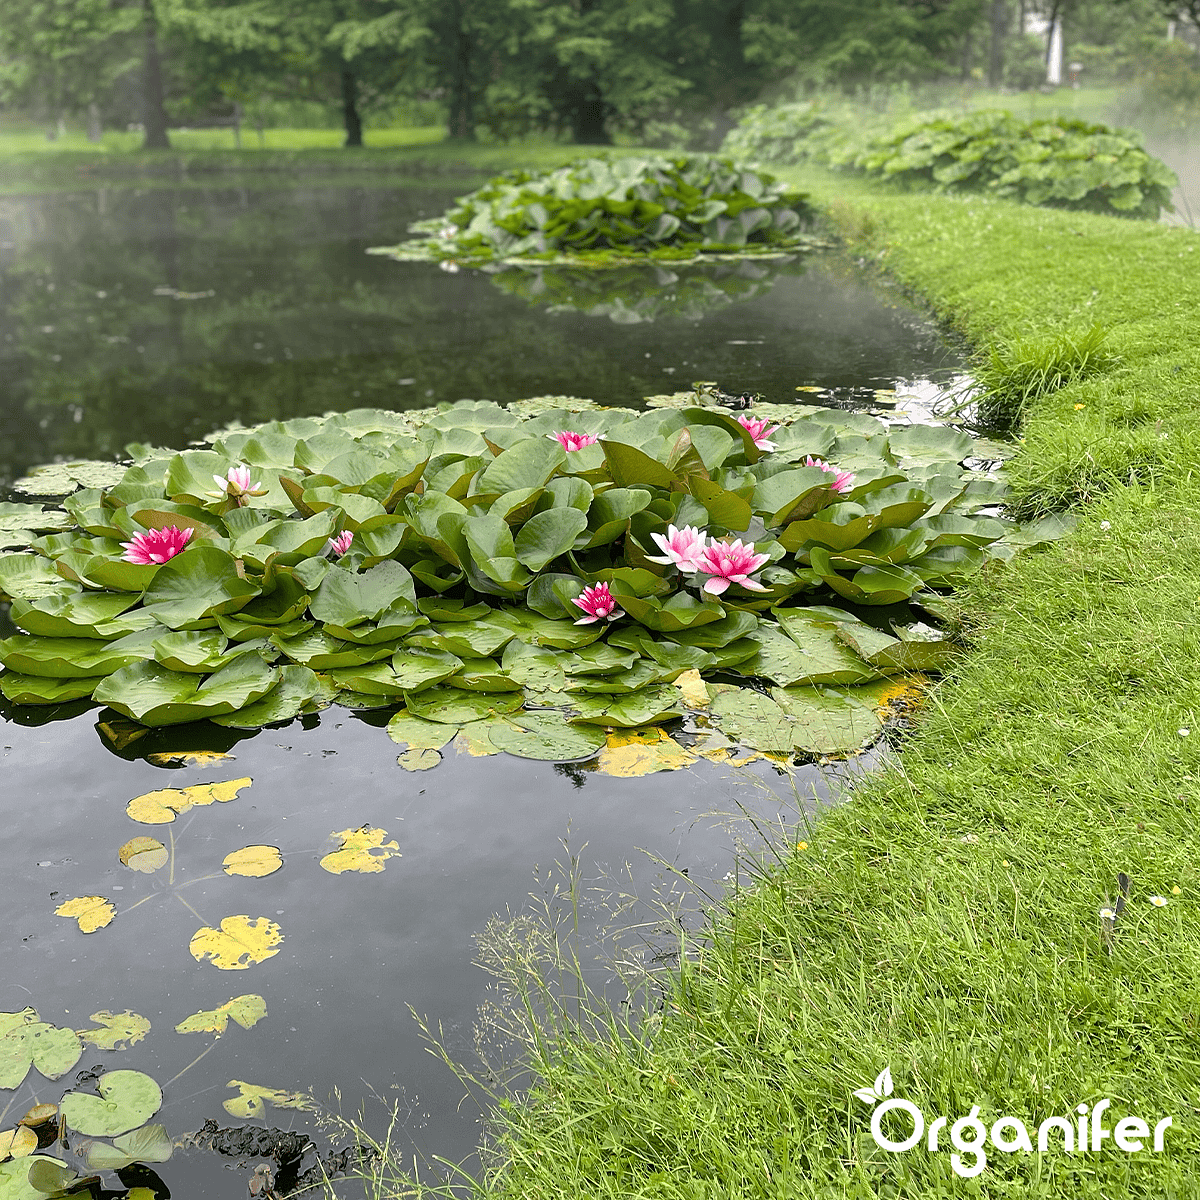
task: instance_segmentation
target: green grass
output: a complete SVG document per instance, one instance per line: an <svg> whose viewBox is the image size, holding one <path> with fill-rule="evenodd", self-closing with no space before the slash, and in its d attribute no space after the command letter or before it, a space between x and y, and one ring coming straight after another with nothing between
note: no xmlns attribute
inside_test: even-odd
<svg viewBox="0 0 1200 1200"><path fill-rule="evenodd" d="M411 181L432 182L443 176L479 179L512 167L554 167L595 150L540 137L513 144L463 144L441 140L441 131L426 128L369 131L365 135L365 148L343 149L338 130L267 130L265 148L257 148L254 131L243 134L243 150L232 149L232 133L225 129L172 133L173 150L141 152L136 135L108 135L99 150L74 134L53 143L24 134L0 135L0 195L86 189L101 185L158 187L201 184L205 179L221 179L237 173L248 180L277 173L388 174ZM607 147L612 155L640 153L636 146Z"/></svg>
<svg viewBox="0 0 1200 1200"><path fill-rule="evenodd" d="M1178 228L979 199L904 193L806 168L786 173L807 186L862 253L927 301L978 350L1099 325L1112 363L1032 402L1014 470L1025 512L1075 508L1079 527L1051 549L988 568L959 595L953 611L971 650L934 692L895 766L860 783L846 803L825 812L757 885L714 912L710 934L670 982L664 1009L636 1036L619 1020L592 1022L589 1035L530 1039L529 1060L539 1078L528 1103L501 1110L480 1196L744 1200L751 1197L1063 1198L1159 1200L1200 1196L1193 1158L1200 1131L1200 626L1200 344L1193 317L1200 302L1200 236ZM989 1153L989 1170L975 1181L955 1177L946 1153L885 1154L868 1136L869 1109L851 1095L888 1065L900 1094L952 1120L979 1104L985 1122L1010 1114L1030 1125L1107 1096L1116 1115L1172 1116L1165 1152ZM1100 936L1098 909L1116 900L1118 872L1133 882L1109 955ZM379 1194L409 1194L393 1177Z"/></svg>

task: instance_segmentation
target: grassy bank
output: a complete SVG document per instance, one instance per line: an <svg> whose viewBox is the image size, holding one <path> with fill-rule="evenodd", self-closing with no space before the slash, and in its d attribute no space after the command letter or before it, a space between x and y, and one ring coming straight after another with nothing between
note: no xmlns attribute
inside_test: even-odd
<svg viewBox="0 0 1200 1200"><path fill-rule="evenodd" d="M410 178L477 177L516 167L554 167L588 152L585 148L545 138L532 138L512 144L450 142L438 128L367 131L364 148L342 148L342 133L329 130L267 130L261 147L253 131L243 131L243 149L234 149L231 130L172 131L170 151L141 151L137 134L109 134L100 146L90 146L80 134L50 144L32 135L0 135L0 194L86 189L102 186L165 186L235 175L306 174L352 175L362 173L403 175ZM618 155L637 152L637 148L610 147L607 152Z"/></svg>
<svg viewBox="0 0 1200 1200"><path fill-rule="evenodd" d="M568 1040L534 1062L543 1079L528 1106L506 1109L485 1194L516 1197L1033 1197L1200 1197L1194 1163L1200 1127L1200 866L1197 862L1200 760L1200 512L1197 309L1200 238L1189 230L984 201L904 195L819 173L797 173L862 253L930 303L975 345L1103 325L1115 365L1038 403L1015 468L1027 512L1075 506L1080 526L1052 549L985 572L960 597L957 614L972 650L933 696L899 766L861 785L847 804L823 814L775 873L716 917L713 941L677 977L663 1013L646 1036ZM897 1089L928 1116L1018 1117L1033 1133L1044 1118L1110 1098L1109 1128L1126 1115L1173 1119L1162 1151L1069 1153L989 1150L987 1171L973 1180L953 1174L944 1129L940 1152L884 1153L869 1136L870 1108L852 1095L889 1066ZM1130 876L1130 897L1107 950L1098 910L1117 901L1119 872Z"/></svg>

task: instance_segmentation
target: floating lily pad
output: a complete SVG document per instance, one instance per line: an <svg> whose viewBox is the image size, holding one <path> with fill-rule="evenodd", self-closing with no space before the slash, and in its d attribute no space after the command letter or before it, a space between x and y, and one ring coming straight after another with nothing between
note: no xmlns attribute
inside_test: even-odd
<svg viewBox="0 0 1200 1200"><path fill-rule="evenodd" d="M216 783L192 785L188 787L160 789L135 798L126 805L126 813L132 819L143 824L163 824L173 822L177 816L190 811L193 807L230 802L243 790L252 785L252 777L243 777L238 779Z"/></svg>
<svg viewBox="0 0 1200 1200"><path fill-rule="evenodd" d="M149 1075L133 1070L119 1070L101 1075L97 1081L98 1096L83 1092L67 1092L62 1099L60 1107L65 1125L81 1134L91 1137L115 1137L145 1124L162 1106L163 1095L158 1085Z"/></svg>
<svg viewBox="0 0 1200 1200"><path fill-rule="evenodd" d="M67 1073L78 1061L82 1053L82 1044L73 1030L61 1028L44 1022L33 1022L12 1028L0 1038L0 1088L15 1089L22 1084L31 1065L48 1079L56 1079Z"/></svg>
<svg viewBox="0 0 1200 1200"><path fill-rule="evenodd" d="M489 735L490 741L498 749L518 757L555 762L574 762L593 757L605 744L604 734L594 727L569 723L563 713L553 711L517 713L492 725Z"/></svg>
<svg viewBox="0 0 1200 1200"><path fill-rule="evenodd" d="M17 1159L27 1158L38 1148L39 1140L34 1130L26 1126L19 1126L13 1129L0 1130L0 1162L8 1158ZM0 1197L4 1194L0 1182Z"/></svg>
<svg viewBox="0 0 1200 1200"><path fill-rule="evenodd" d="M84 678L61 679L44 676L29 676L14 672L5 672L0 678L0 692L12 703L35 706L55 705L90 697L106 677L100 676Z"/></svg>
<svg viewBox="0 0 1200 1200"><path fill-rule="evenodd" d="M320 861L320 866L331 873L340 874L345 872L372 873L381 872L387 859L399 855L397 842L388 839L387 831L364 825L357 829L349 829L331 834L331 837L339 839L341 844L337 850L324 856Z"/></svg>
<svg viewBox="0 0 1200 1200"><path fill-rule="evenodd" d="M199 962L207 961L221 970L242 970L276 955L283 936L278 924L264 917L251 918L245 914L223 918L218 929L204 926L194 934L188 947L192 955Z"/></svg>
<svg viewBox="0 0 1200 1200"><path fill-rule="evenodd" d="M232 999L214 1010L205 1010L192 1015L175 1026L176 1033L210 1032L220 1035L226 1032L230 1019L247 1031L268 1015L265 1001L261 995L247 994Z"/></svg>
<svg viewBox="0 0 1200 1200"><path fill-rule="evenodd" d="M115 1014L107 1010L101 1010L91 1015L88 1019L98 1024L101 1028L76 1031L81 1041L101 1050L115 1051L124 1049L143 1040L151 1027L150 1021L138 1014L128 1010Z"/></svg>
<svg viewBox="0 0 1200 1200"><path fill-rule="evenodd" d="M76 918L81 932L86 934L94 932L109 925L116 915L116 910L113 902L103 897L95 896L85 896L68 900L59 905L55 910L55 915Z"/></svg>
<svg viewBox="0 0 1200 1200"><path fill-rule="evenodd" d="M207 677L170 671L154 663L140 662L117 671L96 688L93 698L122 714L151 727L167 726L210 717L221 717L243 709L263 698L282 682L282 670L267 665L256 654L241 655L227 666Z"/></svg>
<svg viewBox="0 0 1200 1200"><path fill-rule="evenodd" d="M0 1200L45 1200L46 1196L58 1190L57 1182L43 1190L30 1183L31 1176L41 1181L47 1178L54 1180L78 1178L77 1174L69 1170L63 1161L45 1155L0 1162ZM47 1176L38 1168L48 1168L53 1174Z"/></svg>
<svg viewBox="0 0 1200 1200"><path fill-rule="evenodd" d="M406 705L411 714L444 724L462 725L467 722L514 711L522 706L522 695L518 692L493 693L466 691L444 685L418 692L411 692L406 695Z"/></svg>
<svg viewBox="0 0 1200 1200"><path fill-rule="evenodd" d="M606 743L598 758L597 769L601 774L619 778L634 778L664 771L687 768L696 760L696 755L675 741L662 728L654 727L649 729L614 729L607 734Z"/></svg>
<svg viewBox="0 0 1200 1200"><path fill-rule="evenodd" d="M662 685L623 695L587 694L572 697L572 703L579 713L570 719L576 723L594 724L628 728L650 724L673 718L683 714L678 691L669 685Z"/></svg>
<svg viewBox="0 0 1200 1200"><path fill-rule="evenodd" d="M172 1141L162 1125L152 1124L114 1138L112 1144L93 1141L86 1144L85 1155L88 1168L92 1171L120 1171L135 1163L165 1163L171 1158L173 1151Z"/></svg>

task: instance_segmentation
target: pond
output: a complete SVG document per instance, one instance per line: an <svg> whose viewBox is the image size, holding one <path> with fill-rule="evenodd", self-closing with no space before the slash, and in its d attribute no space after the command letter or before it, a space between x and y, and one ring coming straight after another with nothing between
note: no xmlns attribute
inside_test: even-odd
<svg viewBox="0 0 1200 1200"><path fill-rule="evenodd" d="M83 1068L144 1070L165 1086L160 1120L175 1139L213 1119L224 1127L241 1123L222 1106L248 1084L282 1093L266 1099L267 1126L309 1130L311 1116L286 1106L289 1093L311 1091L382 1128L391 1102L401 1105L400 1142L420 1157L468 1158L480 1137L479 1115L449 1071L430 1054L412 1013L428 1018L455 1059L470 1063L489 978L475 965L475 937L496 913L520 914L553 893L578 862L586 942L606 923L604 897L678 891L682 879L720 890L745 813L786 830L865 762L785 771L762 755L740 768L690 755L686 769L638 776L615 760L599 770L460 750L431 770L403 771L384 728L390 713L336 706L254 735L199 722L140 735L89 702L46 708L0 706L0 759L8 817L0 834L0 899L8 916L0 1013L34 1007L46 1023L86 1030L90 1013L135 1011L151 1025L140 1041L110 1053L88 1043L77 1066L56 1084L33 1072L17 1091L0 1091L1 1130L37 1101L55 1101ZM455 273L365 255L465 189L253 179L150 190L104 190L0 200L1 483L54 458L119 456L128 442L180 447L223 426L365 407L413 409L446 400L571 395L624 406L707 379L783 402L822 387L829 404L883 406L931 395L960 365L930 324L831 255L742 268L621 270L602 280L557 272ZM188 953L197 931L243 913L279 932L264 961L226 972ZM190 1149L159 1169L176 1197L244 1195L249 1172L214 1154ZM128 803L153 791L244 781L162 824L130 819ZM247 994L262 997L267 1014L246 1030L232 1021L223 1035L174 1031L189 1016ZM226 873L225 856L248 845L276 848L284 866L261 878ZM72 897L107 898L117 917L89 934L54 909ZM154 835L168 860L148 873L123 864L118 852L132 838ZM380 833L353 869L334 874L327 857L365 825ZM646 934L647 953L671 944L670 923ZM0 636L14 632L0 604Z"/></svg>

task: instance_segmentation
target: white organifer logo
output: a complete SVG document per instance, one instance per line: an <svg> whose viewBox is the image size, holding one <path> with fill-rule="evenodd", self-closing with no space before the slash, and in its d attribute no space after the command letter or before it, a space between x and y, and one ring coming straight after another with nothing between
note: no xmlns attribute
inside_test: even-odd
<svg viewBox="0 0 1200 1200"><path fill-rule="evenodd" d="M986 1147L1002 1153L1048 1151L1052 1138L1061 1138L1062 1148L1069 1153L1100 1152L1103 1142L1110 1139L1123 1152L1136 1153L1146 1149L1145 1142L1152 1138L1152 1152L1162 1152L1166 1130L1172 1126L1172 1117L1161 1118L1152 1128L1141 1117L1125 1116L1108 1129L1103 1120L1112 1102L1106 1098L1089 1107L1086 1103L1077 1106L1072 1116L1051 1116L1040 1122L1033 1137L1019 1117L1001 1116L989 1127L979 1118L980 1106L973 1106L969 1114L952 1122L942 1115L927 1123L924 1113L911 1101L893 1096L894 1088L889 1067L882 1070L871 1086L855 1089L854 1096L873 1108L870 1127L873 1140L881 1149L894 1153L908 1152L925 1139L929 1151L936 1152L943 1148L939 1143L948 1123L952 1170L961 1178L979 1176L987 1166ZM894 1112L904 1114L912 1129L905 1138L894 1138L884 1131L883 1120Z"/></svg>

